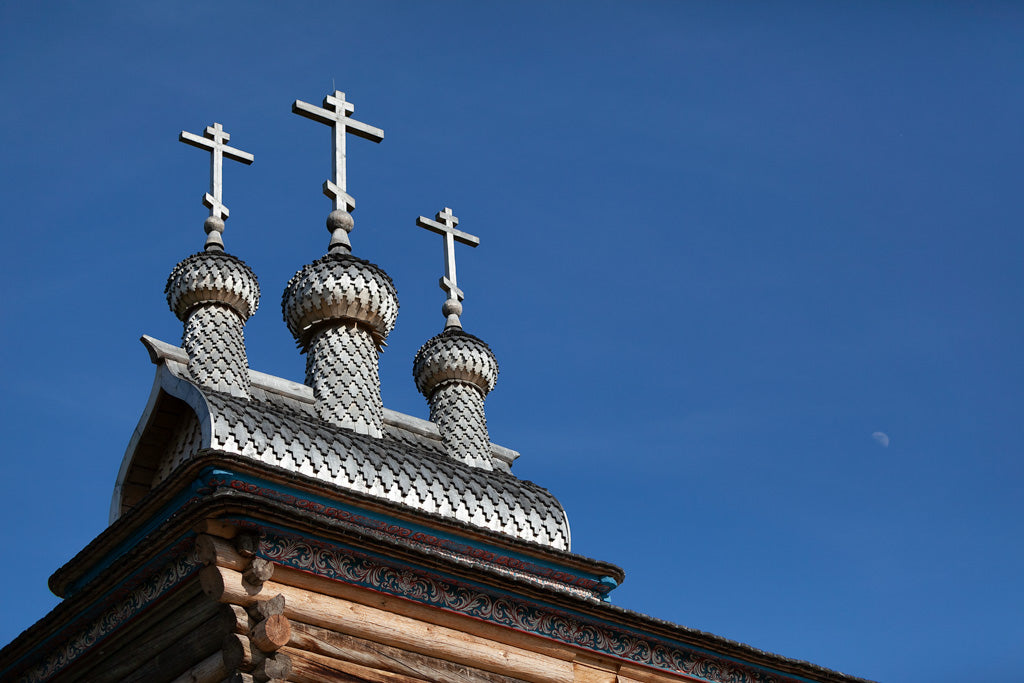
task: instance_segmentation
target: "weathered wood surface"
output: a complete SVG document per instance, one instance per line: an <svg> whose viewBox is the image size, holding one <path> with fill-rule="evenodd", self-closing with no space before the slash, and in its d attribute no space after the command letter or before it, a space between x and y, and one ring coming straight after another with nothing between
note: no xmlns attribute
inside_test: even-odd
<svg viewBox="0 0 1024 683"><path fill-rule="evenodd" d="M318 593L381 609L425 622L471 632L484 638L508 645L525 649L559 659L570 661L575 657L575 651L567 646L543 638L421 604L288 568L278 565L273 582L305 589L313 593Z"/></svg>
<svg viewBox="0 0 1024 683"><path fill-rule="evenodd" d="M307 653L350 662L368 667L405 675L433 683L448 683L453 680L476 683L524 683L521 679L484 671L438 658L405 650L308 624L292 621L292 637L289 647Z"/></svg>
<svg viewBox="0 0 1024 683"><path fill-rule="evenodd" d="M248 566L243 573L243 577L246 583L256 586L260 586L271 578L274 572L274 567L273 563L259 557L255 557L248 561Z"/></svg>
<svg viewBox="0 0 1024 683"><path fill-rule="evenodd" d="M218 613L211 619L159 650L135 651L135 655L145 660L130 673L119 680L132 683L166 683L173 680L220 649L226 630L225 620L222 613Z"/></svg>
<svg viewBox="0 0 1024 683"><path fill-rule="evenodd" d="M290 676L293 669L293 660L288 654L279 652L265 658L257 664L253 671L254 677L259 681L286 679Z"/></svg>
<svg viewBox="0 0 1024 683"><path fill-rule="evenodd" d="M234 633L225 636L222 641L222 659L227 670L232 671L239 668L250 672L257 662L263 658L257 653L254 661L254 650L248 637Z"/></svg>
<svg viewBox="0 0 1024 683"><path fill-rule="evenodd" d="M263 589L271 594L285 595L285 614L290 620L303 622L392 646L536 683L569 683L574 680L572 662L502 643L454 628L430 623L361 604L274 582L266 582ZM215 600L248 606L256 602L258 598L244 584L241 573L225 567L210 566L201 571L201 582L205 592ZM466 620L467 626L471 628L480 622Z"/></svg>
<svg viewBox="0 0 1024 683"><path fill-rule="evenodd" d="M277 583L287 584L313 592L346 599L410 616L417 619L447 626L463 618L431 608L356 587L282 566L274 565L273 580ZM572 659L572 653L567 653L565 648L545 639L533 637L498 626L474 621L474 632L506 644L521 647L524 639L532 640L526 649L562 659ZM209 555L209 564L242 571L248 567L246 558L241 555L232 543L221 538L214 537L207 542L207 546L216 550ZM248 584L247 591L254 595L262 592L261 585Z"/></svg>
<svg viewBox="0 0 1024 683"><path fill-rule="evenodd" d="M239 528L235 523L223 521L215 518L209 518L203 520L193 527L196 533L202 534L203 533L230 539L235 537L239 532Z"/></svg>
<svg viewBox="0 0 1024 683"><path fill-rule="evenodd" d="M687 677L608 659L602 664L593 664L594 656L545 639L284 567L275 565L272 579L257 587L243 580L241 570L247 562L230 542L215 542L216 554L209 568L203 570L203 588L211 598L247 608L250 628L269 613L285 614L291 622L291 638L287 647L387 672L410 676L422 681L511 681L614 681L618 683L670 683ZM364 648L351 648L343 658L327 639L318 644L309 629L320 629L320 633L362 642L455 667L464 667L478 678L459 678L455 668L448 679L443 668L404 669L393 661L389 670ZM315 675L309 671L329 664L309 661L294 671L288 680L325 680L301 677ZM369 681L355 674L338 670L339 681ZM363 610L378 617L359 624ZM345 608L332 615L332 605L341 605Z"/></svg>
<svg viewBox="0 0 1024 683"><path fill-rule="evenodd" d="M239 605L225 604L224 607L228 613L227 619L229 626L229 631L243 635L249 635L251 628L251 619L249 614L246 609Z"/></svg>
<svg viewBox="0 0 1024 683"><path fill-rule="evenodd" d="M287 644L291 638L291 625L289 619L282 614L272 615L260 622L252 629L251 638L256 647L265 652L273 652Z"/></svg>
<svg viewBox="0 0 1024 683"><path fill-rule="evenodd" d="M282 615L284 611L285 599L283 595L278 594L272 597L265 598L261 595L258 601L249 610L250 615L254 620L258 622L276 615Z"/></svg>
<svg viewBox="0 0 1024 683"><path fill-rule="evenodd" d="M285 652L292 658L293 668L290 680L296 683L321 683L325 681L355 681L361 683L426 683L426 679L380 670L291 648L284 648ZM448 679L454 681L459 679Z"/></svg>
<svg viewBox="0 0 1024 683"><path fill-rule="evenodd" d="M119 630L113 633L52 679L52 683L118 683L144 662L179 638L219 615L224 620L226 633L227 615L230 609L211 601L201 592L198 580L192 579L141 613Z"/></svg>
<svg viewBox="0 0 1024 683"><path fill-rule="evenodd" d="M196 537L195 545L199 560L205 564L218 564L242 571L248 566L250 559L241 556L229 540L209 534L201 534Z"/></svg>
<svg viewBox="0 0 1024 683"><path fill-rule="evenodd" d="M228 676L228 671L224 664L222 653L218 651L206 658L184 673L172 681L172 683L218 683Z"/></svg>

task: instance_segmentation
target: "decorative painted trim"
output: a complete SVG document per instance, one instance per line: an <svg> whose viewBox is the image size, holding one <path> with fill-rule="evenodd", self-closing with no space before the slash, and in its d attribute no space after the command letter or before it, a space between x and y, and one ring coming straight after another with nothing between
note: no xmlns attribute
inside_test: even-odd
<svg viewBox="0 0 1024 683"><path fill-rule="evenodd" d="M35 649L46 647L47 654L43 660L22 674L17 681L27 683L40 683L47 680L80 657L112 633L199 570L202 566L195 553L193 536L186 536L169 548L157 558L165 564L150 563L130 580L96 600L91 609L83 610L75 620L78 624L63 631L73 631L73 635L59 644L43 643ZM105 610L102 605L110 605Z"/></svg>
<svg viewBox="0 0 1024 683"><path fill-rule="evenodd" d="M483 544L471 544L429 528L405 522L383 515L377 515L349 506L279 486L271 487L261 480L218 469L205 472L200 493L211 493L218 488L227 488L259 496L302 510L311 512L359 527L365 533L381 538L397 538L414 545L430 548L445 556L484 564L510 576L516 576L582 597L606 599L607 594L618 585L611 577L590 576L535 561L525 556L510 553L506 554L496 547Z"/></svg>
<svg viewBox="0 0 1024 683"><path fill-rule="evenodd" d="M258 551L261 556L278 564L474 618L615 658L712 683L803 683L809 679L791 677L755 667L687 645L635 631L608 622L525 600L512 595L484 591L480 587L418 568L407 566L359 551L292 535L267 533L264 528Z"/></svg>

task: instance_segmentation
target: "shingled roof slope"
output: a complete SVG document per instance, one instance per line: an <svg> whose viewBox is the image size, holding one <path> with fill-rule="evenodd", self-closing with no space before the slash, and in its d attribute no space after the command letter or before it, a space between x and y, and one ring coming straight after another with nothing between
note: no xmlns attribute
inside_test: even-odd
<svg viewBox="0 0 1024 683"><path fill-rule="evenodd" d="M132 503L125 498L129 486L151 487L201 449L214 449L247 457L323 480L343 488L557 549L570 550L569 525L563 508L549 491L500 469L489 471L469 466L445 455L437 428L432 423L389 411L386 417L384 438L377 439L327 423L316 416L310 388L253 371L251 400L204 388L193 383L186 365L187 358L180 348L146 337L142 338L159 369L149 403L126 453L112 501L112 522ZM174 414L168 438L146 439L158 415ZM505 470L516 454L500 447L491 450ZM171 410L173 404L186 404L190 410ZM145 444L160 442L159 453Z"/></svg>

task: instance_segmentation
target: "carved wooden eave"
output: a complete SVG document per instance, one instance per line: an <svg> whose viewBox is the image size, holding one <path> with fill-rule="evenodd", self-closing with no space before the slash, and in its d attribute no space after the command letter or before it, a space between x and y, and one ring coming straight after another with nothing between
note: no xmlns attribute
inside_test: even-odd
<svg viewBox="0 0 1024 683"><path fill-rule="evenodd" d="M151 654L174 647L181 651L176 663L161 662L182 674L232 658L222 643L226 638L253 638L217 604L253 609L265 599L284 595L283 617L293 623L293 638L280 650L296 668L297 680L332 680L301 677L334 665L355 671L368 660L348 661L324 643L356 639L348 645L394 648L396 674L413 665L433 667L435 677L394 680L453 680L444 667L454 664L480 674L468 680L749 681L855 681L860 680L618 608L601 600L601 576L621 582L622 571L612 565L487 531L448 518L396 511L370 496L349 492L324 504L325 483L236 455L208 451L178 468L140 505L128 512L51 578L51 588L66 600L0 653L0 679L42 681L59 673L62 680L113 681L147 663L137 661L139 638L152 640ZM251 561L272 571L255 590L243 578ZM254 539L251 559L233 549L239 535ZM620 678L576 678L597 671ZM206 552L196 549L197 540L206 543Z"/></svg>

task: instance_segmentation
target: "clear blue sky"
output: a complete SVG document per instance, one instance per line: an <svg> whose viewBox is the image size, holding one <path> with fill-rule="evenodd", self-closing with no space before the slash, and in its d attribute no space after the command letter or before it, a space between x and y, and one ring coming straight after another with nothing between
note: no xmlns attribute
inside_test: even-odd
<svg viewBox="0 0 1024 683"><path fill-rule="evenodd" d="M440 239L413 224L448 204L483 244L458 252L466 329L491 343L503 370L487 410L493 440L523 452L514 471L551 489L568 509L577 552L623 565L628 579L612 596L617 604L824 666L883 681L1019 681L1024 665L1024 419L1024 270L1024 7L1018 3L749 2L369 3L5 3L0 8L3 265L0 271L4 443L0 473L4 643L55 605L45 578L104 528L117 466L148 395L153 369L137 338L144 333L177 343L182 329L163 299L164 280L176 261L201 248L208 161L176 137L219 120L256 163L225 167L226 247L251 265L263 284L263 306L247 327L250 363L259 370L301 380L304 365L280 318L279 297L290 274L325 251L329 132L289 112L294 98L318 103L335 82L356 105L356 118L386 130L382 145L349 138L349 190L357 200L354 252L383 266L396 282L403 309L380 367L386 406L426 417L409 372L416 348L443 326Z"/></svg>

